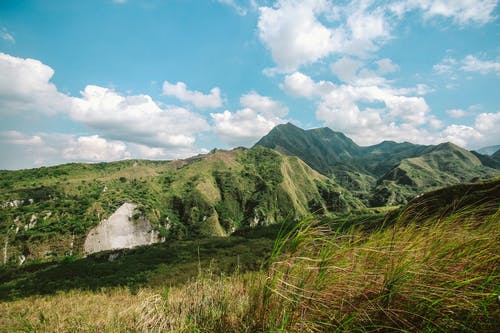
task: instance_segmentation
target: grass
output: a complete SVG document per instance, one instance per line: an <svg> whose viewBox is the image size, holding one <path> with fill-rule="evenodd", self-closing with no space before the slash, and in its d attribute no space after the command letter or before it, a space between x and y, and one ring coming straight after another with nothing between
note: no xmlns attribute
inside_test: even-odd
<svg viewBox="0 0 500 333"><path fill-rule="evenodd" d="M119 286L88 290L70 290L47 296L36 296L0 303L0 325L4 331L87 332L171 331L178 332L374 332L494 332L500 322L500 310L495 298L500 292L500 253L498 245L500 238L498 199L494 199L495 209L485 203L456 205L453 211L424 214L423 205L409 205L389 224L375 230L363 229L356 222L343 227L341 223L320 223L312 217L279 232L271 252L271 264L256 272L243 272L237 269L227 275L206 262L196 262L203 268L181 285L164 284L160 274L150 284L133 288ZM254 234L248 233L249 239L260 239L259 231Z"/></svg>

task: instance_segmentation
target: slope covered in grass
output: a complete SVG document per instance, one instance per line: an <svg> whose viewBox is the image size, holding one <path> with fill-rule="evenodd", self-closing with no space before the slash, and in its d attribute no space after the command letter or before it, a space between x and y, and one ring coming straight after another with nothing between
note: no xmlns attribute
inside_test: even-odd
<svg viewBox="0 0 500 333"><path fill-rule="evenodd" d="M164 239L183 239L216 236L226 236L241 227L272 224L285 219L299 219L311 212L344 213L364 206L335 182L313 170L296 157L285 156L275 151L262 147L250 149L237 149L230 151L214 151L206 155L184 160L170 162L132 161L92 164L75 164L29 170L1 171L3 186L0 190L0 233L2 242L7 242L7 261L14 263L20 258L31 260L49 260L69 255L80 255L87 231L106 218L125 202L138 204L135 216L147 218Z"/></svg>
<svg viewBox="0 0 500 333"><path fill-rule="evenodd" d="M418 194L443 186L482 179L492 178L500 175L500 171L496 169L484 166L480 159L472 153L453 144L449 143L445 143L428 149L426 153L418 157L405 159L403 160L377 181L377 185L372 201L372 205L390 205L399 202L408 200Z"/></svg>
<svg viewBox="0 0 500 333"><path fill-rule="evenodd" d="M356 221L341 223L319 223L312 217L279 232L270 251L269 265L257 272L235 273L231 276L216 274L204 265L201 274L183 284L170 287L162 284L160 276L154 282L137 289L118 287L88 291L74 290L50 296L32 296L26 299L0 303L0 326L10 330L55 331L63 332L86 331L268 332L273 331L300 332L337 332L342 331L365 332L495 332L500 321L500 310L496 300L500 278L498 243L500 237L499 180L475 184L465 184L432 192L416 199L407 206L383 219L377 216L372 228L365 228ZM258 237L254 228L249 238Z"/></svg>

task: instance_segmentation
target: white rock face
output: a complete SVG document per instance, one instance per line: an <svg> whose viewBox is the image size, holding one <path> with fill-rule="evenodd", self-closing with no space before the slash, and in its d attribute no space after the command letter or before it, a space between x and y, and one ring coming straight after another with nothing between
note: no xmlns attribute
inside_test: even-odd
<svg viewBox="0 0 500 333"><path fill-rule="evenodd" d="M153 228L149 221L143 218L133 221L132 219L133 213L137 205L132 203L125 203L120 207L108 219L103 221L89 232L84 244L84 250L86 254L115 249L131 248L142 245L146 245L156 243L160 241L159 235Z"/></svg>

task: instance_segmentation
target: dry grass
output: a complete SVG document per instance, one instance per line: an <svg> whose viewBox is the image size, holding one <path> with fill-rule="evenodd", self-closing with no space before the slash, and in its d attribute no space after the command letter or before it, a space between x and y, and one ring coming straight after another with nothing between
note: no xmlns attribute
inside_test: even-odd
<svg viewBox="0 0 500 333"><path fill-rule="evenodd" d="M169 331L176 332L194 332L198 331L221 332L235 332L254 331L258 321L253 316L253 304L262 304L260 291L263 287L265 276L260 273L252 273L240 274L229 277L213 276L208 272L183 286L161 289L141 289L136 293L124 288L117 288L95 292L74 291L50 296L37 296L17 301L0 303L0 331L4 332L123 332L136 331L159 332Z"/></svg>
<svg viewBox="0 0 500 333"><path fill-rule="evenodd" d="M499 292L500 272L500 253L498 243L500 239L499 212L487 218L478 212L460 211L441 221L432 220L409 224L404 219L413 214L405 214L394 227L367 235L353 231L349 233L337 234L321 227L314 227L307 223L283 238L284 249L277 252L277 260L272 266L265 296L269 329L303 332L346 331L424 331L429 332L470 331L494 331L500 322L500 309L495 299Z"/></svg>
<svg viewBox="0 0 500 333"><path fill-rule="evenodd" d="M496 302L496 296L500 291L499 211L488 217L477 208L462 210L439 220L419 220L417 212L405 212L394 226L368 234L354 230L338 233L305 220L289 233L280 235L273 253L273 262L267 272L236 274L232 276L216 276L207 271L183 286L164 289L141 289L135 294L124 288L90 292L68 292L46 297L36 297L10 302L0 303L0 331L73 332L127 332L132 331L161 332L165 331L180 332L333 332L337 331L370 332L456 332L496 331L500 322L500 308Z"/></svg>

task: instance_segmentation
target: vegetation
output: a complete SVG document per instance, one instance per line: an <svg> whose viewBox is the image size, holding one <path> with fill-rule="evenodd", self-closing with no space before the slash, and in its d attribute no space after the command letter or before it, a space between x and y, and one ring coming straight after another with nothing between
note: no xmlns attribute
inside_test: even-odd
<svg viewBox="0 0 500 333"><path fill-rule="evenodd" d="M435 146L418 145L406 142L400 143L386 141L372 146L360 147L343 134L326 128L303 130L289 123L276 126L268 135L257 142L255 146L263 146L275 149L288 155L297 156L314 169L331 178L367 206L388 206L404 204L419 194L448 185L485 179L500 176L500 164L494 158L474 152L470 152L450 143L446 143Z"/></svg>
<svg viewBox="0 0 500 333"><path fill-rule="evenodd" d="M500 310L495 300L499 293L500 257L498 250L500 211L500 179L476 184L463 184L425 194L401 209L389 211L386 216L381 208L371 219L368 215L319 220L312 216L298 223L275 225L265 228L241 228L234 237L199 242L200 256L193 243L167 245L163 244L123 252L115 261L109 262L109 253L86 259L96 267L100 264L118 277L119 266L116 261L127 261L129 256L138 258L135 264L161 257L155 265L161 266L160 262L168 262L168 269L151 269L146 283L103 285L87 288L71 287L51 290L49 296L44 292L19 293L26 288L17 281L39 281L35 273L50 270L49 266L30 265L2 271L3 298L16 300L0 302L0 326L7 331L156 331L265 332L270 331L315 332L357 331L494 332L500 319ZM253 262L242 259L243 253L252 253L256 257L268 257L267 264L247 267L234 261ZM232 258L233 267L229 270L220 269L225 264L211 263L209 254L214 254L214 258ZM167 273L178 274L185 271L190 266L191 276L183 276L177 285ZM267 245L258 247L254 243L267 238ZM58 265L83 265L83 260Z"/></svg>
<svg viewBox="0 0 500 333"><path fill-rule="evenodd" d="M145 216L164 238L171 240L188 239L227 235L242 227L271 224L286 218L293 220L302 218L312 211L320 211L324 214L343 213L365 206L331 180L314 171L297 158L285 156L264 147L257 147L252 149L238 149L231 151L214 151L210 154L182 161L166 162L140 161L135 160L110 163L88 164L73 164L39 169L1 172L3 182L11 185L0 189L0 233L8 244L7 258L11 264L16 264L21 257L29 261L58 259L70 255L82 255L82 246L88 231L110 215L126 201L139 204L134 217Z"/></svg>

